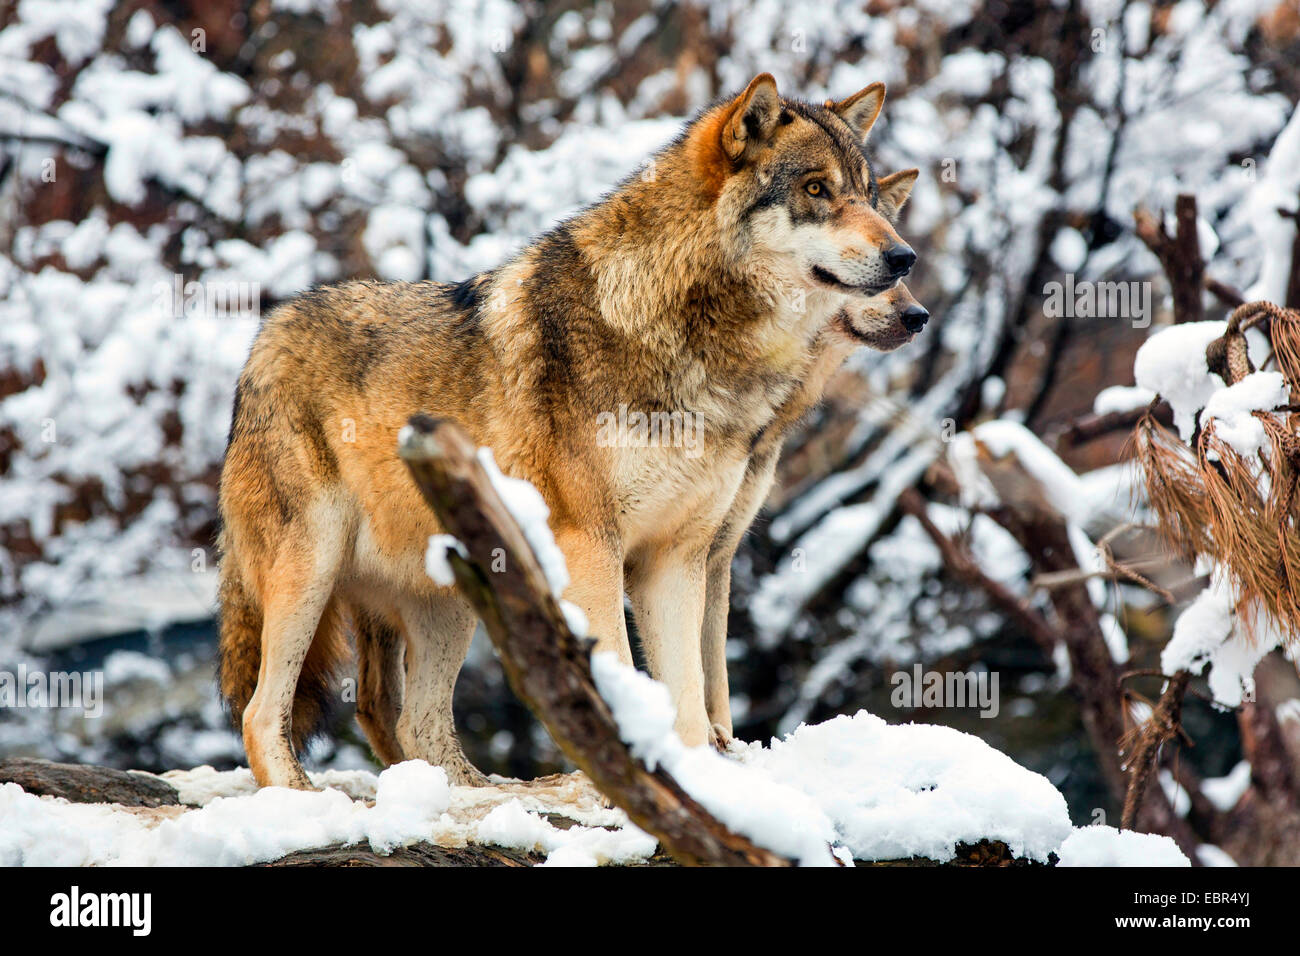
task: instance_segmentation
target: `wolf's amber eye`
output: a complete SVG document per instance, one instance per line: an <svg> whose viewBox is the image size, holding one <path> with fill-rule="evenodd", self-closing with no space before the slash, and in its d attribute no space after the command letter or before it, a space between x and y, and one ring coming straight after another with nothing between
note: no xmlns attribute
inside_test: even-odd
<svg viewBox="0 0 1300 956"><path fill-rule="evenodd" d="M806 184L805 189L808 194L814 196L821 196L824 192L824 185L819 181L813 181Z"/></svg>

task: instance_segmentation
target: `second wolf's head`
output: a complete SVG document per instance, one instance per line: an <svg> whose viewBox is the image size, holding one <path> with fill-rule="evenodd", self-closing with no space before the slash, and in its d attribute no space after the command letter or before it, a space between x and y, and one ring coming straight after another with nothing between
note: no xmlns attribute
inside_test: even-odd
<svg viewBox="0 0 1300 956"><path fill-rule="evenodd" d="M865 345L880 351L891 351L911 341L929 320L929 312L912 295L904 283L899 282L891 289L876 296L850 301L833 318L827 329L826 335L847 345Z"/></svg>
<svg viewBox="0 0 1300 956"><path fill-rule="evenodd" d="M770 74L761 74L738 96L709 110L688 130L686 144L697 176L713 193L723 238L735 245L724 253L745 261L838 306L890 291L911 269L917 257L896 232L893 223L919 173L914 168L878 179L863 148L864 141L883 107L885 86L878 82L845 99L819 106L781 97Z"/></svg>

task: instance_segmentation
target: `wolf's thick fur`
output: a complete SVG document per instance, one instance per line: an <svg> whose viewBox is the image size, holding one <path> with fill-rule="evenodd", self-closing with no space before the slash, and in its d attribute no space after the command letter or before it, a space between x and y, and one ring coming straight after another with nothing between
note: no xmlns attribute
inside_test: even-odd
<svg viewBox="0 0 1300 956"><path fill-rule="evenodd" d="M889 223L915 182L915 170L877 180L860 146L883 103L883 84L822 108L782 98L764 73L739 96L705 112L655 158L655 177L632 177L607 199L552 230L504 266L457 284L355 282L305 293L269 314L239 381L219 501L223 520L221 689L243 731L251 767L260 785L310 786L295 756L328 706L333 676L346 660L346 629L356 633L360 662L358 716L378 756L387 761L417 757L442 765L460 783L481 779L455 741L451 693L474 628L474 616L455 590L437 587L423 571L427 538L440 530L396 455L397 431L416 410L456 419L507 473L530 480L544 496L573 580L565 596L585 611L598 646L632 662L622 611L628 592L651 673L668 684L678 710L677 730L688 745L730 733L723 656L726 581L713 567L729 556L765 494L784 430L819 395L826 376L857 343L892 349L912 338L898 305L907 295L897 283L915 258ZM692 412L702 427L700 452L597 442L597 416L624 406L642 412ZM721 625L705 610L721 601Z"/></svg>

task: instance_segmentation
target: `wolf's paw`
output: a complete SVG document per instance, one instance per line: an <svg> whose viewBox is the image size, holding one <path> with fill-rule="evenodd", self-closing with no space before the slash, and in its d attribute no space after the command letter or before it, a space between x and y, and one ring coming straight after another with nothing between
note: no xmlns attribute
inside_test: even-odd
<svg viewBox="0 0 1300 956"><path fill-rule="evenodd" d="M549 794L560 799L568 801L586 802L602 809L611 809L615 806L595 785L583 771L577 771L557 773L518 783L517 785L530 791Z"/></svg>
<svg viewBox="0 0 1300 956"><path fill-rule="evenodd" d="M305 771L299 769L296 773L288 772L281 775L281 779L268 781L267 786L280 786L296 790L312 792L317 792L323 789L313 783Z"/></svg>
<svg viewBox="0 0 1300 956"><path fill-rule="evenodd" d="M583 790L587 792L597 805L603 809L613 809L615 805L591 780L585 773L579 770L571 773L571 779L578 783Z"/></svg>
<svg viewBox="0 0 1300 956"><path fill-rule="evenodd" d="M728 750L732 742L733 738L730 731L720 724L715 723L710 726L709 735L709 741L713 748L719 752L725 754Z"/></svg>
<svg viewBox="0 0 1300 956"><path fill-rule="evenodd" d="M470 787L483 787L493 785L492 781L478 769L466 763L459 766L453 767L444 765L449 781L453 786Z"/></svg>

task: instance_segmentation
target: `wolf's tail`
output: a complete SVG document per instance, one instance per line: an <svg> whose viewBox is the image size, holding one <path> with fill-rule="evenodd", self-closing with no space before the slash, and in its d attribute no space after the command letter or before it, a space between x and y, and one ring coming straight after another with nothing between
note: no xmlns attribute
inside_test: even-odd
<svg viewBox="0 0 1300 956"><path fill-rule="evenodd" d="M219 613L220 626L218 675L220 692L236 729L240 729L245 709L256 687L261 655L262 613L248 593L233 566L233 561L227 557L220 562Z"/></svg>
<svg viewBox="0 0 1300 956"><path fill-rule="evenodd" d="M262 650L263 613L261 607L249 592L230 558L221 562L220 601L219 688L236 730L241 730L244 712L257 686ZM310 740L325 729L340 697L336 690L336 677L349 657L347 639L335 604L332 600L322 616L310 648L303 662L295 692L291 722L291 739L295 750L301 751Z"/></svg>

